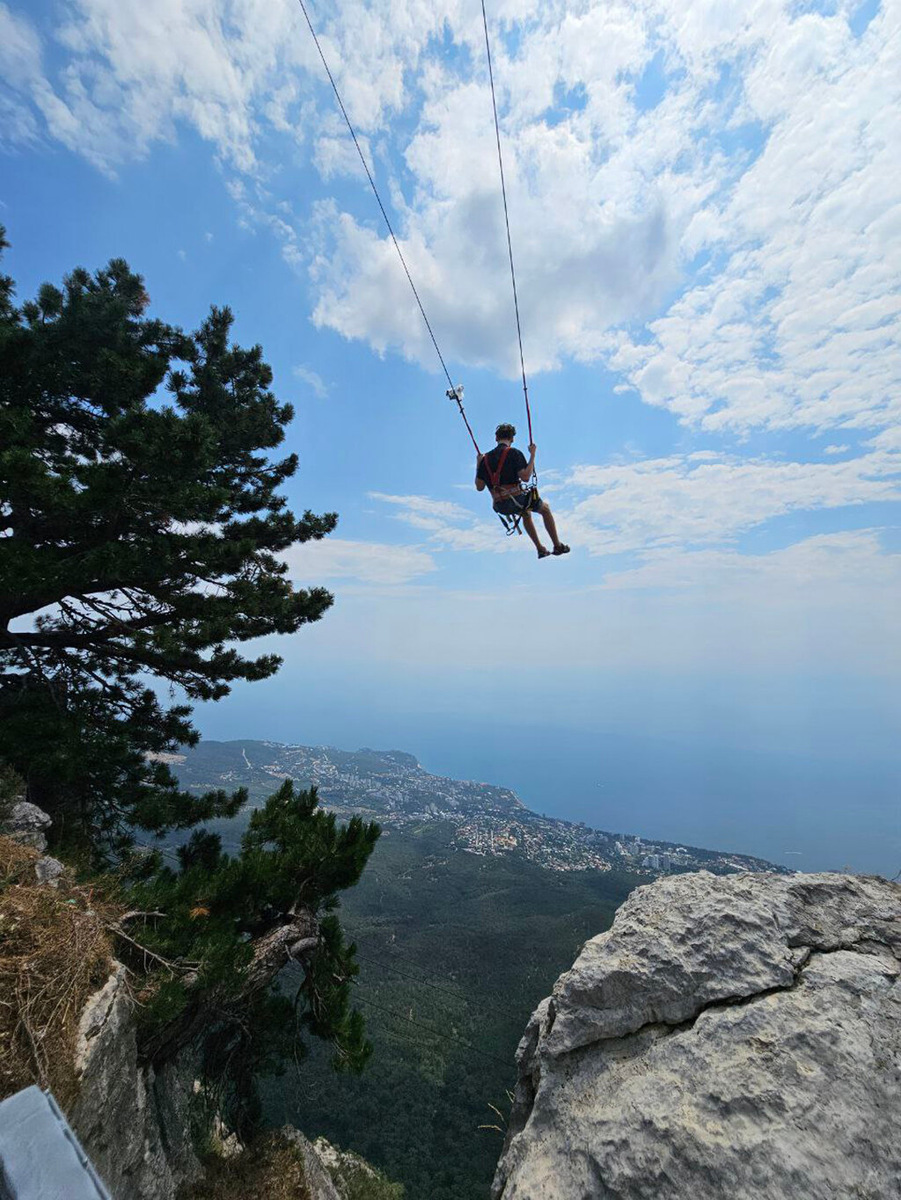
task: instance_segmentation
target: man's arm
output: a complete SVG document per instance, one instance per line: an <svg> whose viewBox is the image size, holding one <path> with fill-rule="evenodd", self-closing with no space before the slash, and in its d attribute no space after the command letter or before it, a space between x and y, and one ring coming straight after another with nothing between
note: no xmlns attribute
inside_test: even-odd
<svg viewBox="0 0 901 1200"><path fill-rule="evenodd" d="M481 453L477 455L477 467L475 481L475 487L480 492L486 488L486 481L480 476L479 471L484 457Z"/></svg>
<svg viewBox="0 0 901 1200"><path fill-rule="evenodd" d="M535 465L536 445L533 443L529 445L530 457L526 465L519 472L519 479L524 482L527 482L533 474Z"/></svg>

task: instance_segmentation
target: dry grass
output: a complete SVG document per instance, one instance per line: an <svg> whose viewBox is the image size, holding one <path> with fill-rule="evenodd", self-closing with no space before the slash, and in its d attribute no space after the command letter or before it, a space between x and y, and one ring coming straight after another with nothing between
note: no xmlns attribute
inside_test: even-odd
<svg viewBox="0 0 901 1200"><path fill-rule="evenodd" d="M79 1018L87 998L107 979L110 968L110 942L103 926L109 915L96 910L90 888L77 886L64 873L57 889L36 886L32 867L40 854L0 836L0 1099L32 1083L52 1088L64 1109L76 1094L74 1059Z"/></svg>
<svg viewBox="0 0 901 1200"><path fill-rule="evenodd" d="M180 1200L248 1200L255 1198L270 1200L313 1200L306 1182L302 1157L299 1151L277 1133L272 1133L255 1140L237 1156L209 1161L203 1181L179 1192Z"/></svg>
<svg viewBox="0 0 901 1200"><path fill-rule="evenodd" d="M0 836L0 893L4 892L10 885L20 882L33 880L33 865L41 856L36 850L22 845L10 838Z"/></svg>

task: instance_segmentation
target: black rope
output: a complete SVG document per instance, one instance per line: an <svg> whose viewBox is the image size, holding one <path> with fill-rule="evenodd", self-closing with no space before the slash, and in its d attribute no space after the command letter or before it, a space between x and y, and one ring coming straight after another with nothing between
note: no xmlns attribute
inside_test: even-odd
<svg viewBox="0 0 901 1200"><path fill-rule="evenodd" d="M359 961L376 966L386 971L390 971L399 976L420 985L445 994L465 1003L471 1003L472 997L461 992L445 987L403 970L385 960L372 958L365 954L361 954L358 949L355 954L355 958Z"/></svg>
<svg viewBox="0 0 901 1200"><path fill-rule="evenodd" d="M527 414L530 445L532 441L532 426L522 340L520 317L507 198L494 81L485 0L481 0L486 49L489 73L499 166L512 285L523 386Z"/></svg>
<svg viewBox="0 0 901 1200"><path fill-rule="evenodd" d="M347 113L336 83L323 52L304 0L298 0L341 111L389 232L424 321L433 345L451 389L455 387L438 345L437 341L397 239L390 220L360 146L357 136Z"/></svg>
<svg viewBox="0 0 901 1200"><path fill-rule="evenodd" d="M510 1061L488 1051L483 1050L468 1040L449 1034L445 1031L436 1029L405 1014L382 1005L374 1001L367 996L357 993L354 998L374 1009L425 1031L433 1036L448 1042L456 1043L475 1052L485 1059L489 1059L504 1065L509 1071L512 1065Z"/></svg>

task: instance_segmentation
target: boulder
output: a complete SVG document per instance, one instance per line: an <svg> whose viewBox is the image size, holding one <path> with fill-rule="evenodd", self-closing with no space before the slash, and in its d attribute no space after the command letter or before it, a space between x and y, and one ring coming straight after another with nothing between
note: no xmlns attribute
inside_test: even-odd
<svg viewBox="0 0 901 1200"><path fill-rule="evenodd" d="M3 822L2 833L21 844L32 847L42 852L46 849L47 841L44 831L52 822L50 816L35 805L22 799L13 804L8 818Z"/></svg>
<svg viewBox="0 0 901 1200"><path fill-rule="evenodd" d="M518 1078L509 1131L492 1190L494 1200L783 1200L898 1199L901 1187L901 887L881 879L838 875L712 875L703 872L664 879L631 893L608 932L590 941L533 1016L517 1052Z"/></svg>
<svg viewBox="0 0 901 1200"><path fill-rule="evenodd" d="M59 883L59 879L64 870L63 864L58 860L50 856L43 856L33 864L37 885L47 886L56 889Z"/></svg>
<svg viewBox="0 0 901 1200"><path fill-rule="evenodd" d="M401 1185L389 1181L384 1175L356 1153L339 1149L320 1136L313 1142L313 1148L320 1162L326 1169L332 1181L339 1200L353 1200L361 1196L372 1197L381 1200L402 1200L404 1190ZM319 1195L315 1191L312 1200L320 1200ZM321 1200L332 1200L327 1196L323 1196Z"/></svg>

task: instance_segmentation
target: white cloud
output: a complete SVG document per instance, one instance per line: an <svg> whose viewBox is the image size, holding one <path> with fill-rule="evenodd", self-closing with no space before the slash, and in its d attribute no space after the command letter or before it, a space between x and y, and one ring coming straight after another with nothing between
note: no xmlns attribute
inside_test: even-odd
<svg viewBox="0 0 901 1200"><path fill-rule="evenodd" d="M173 140L180 124L191 125L225 161L244 173L260 170L259 141L272 128L302 143L310 111L304 104L323 82L321 63L295 0L145 0L140 4L108 0L68 0L54 36L69 57L64 69L53 77L40 62L40 38L27 19L0 5L0 29L7 33L7 45L17 67L9 82L42 113L49 133L108 172L132 158L143 156L155 142ZM352 119L364 133L376 128L405 102L404 69L413 67L430 38L440 30L444 17L423 0L411 4L395 0L388 6L357 3L320 19L320 36ZM24 44L26 55L15 53Z"/></svg>
<svg viewBox="0 0 901 1200"><path fill-rule="evenodd" d="M876 426L897 418L901 369L898 230L901 219L896 112L901 98L901 43L896 36L897 6L887 5L859 43L850 34L845 15L796 14L788 4L760 3L725 16L721 5L695 5L687 17L665 6L542 7L519 29L515 52L497 51L514 232L529 364L534 370L567 359L609 358L646 400L711 428ZM459 78L437 66L423 75L424 103L404 160L416 187L400 214L404 250L443 345L454 359L515 369L502 227L483 79ZM433 350L403 301L404 282L387 239L345 216L327 226L315 279L321 294L315 320L383 350L391 346L430 364ZM645 113L636 108L633 82L661 47L673 80L659 105ZM642 322L688 279L688 262L700 253L711 257L698 282L649 323L651 338L616 333L616 326ZM553 125L544 118L556 89L583 89L586 104ZM726 90L717 81L727 69L735 82ZM754 161L754 141L766 144Z"/></svg>
<svg viewBox="0 0 901 1200"><path fill-rule="evenodd" d="M803 671L815 677L841 672L892 682L901 668L901 634L897 618L897 596L901 590L901 554L887 554L873 531L860 531L811 538L773 554L742 555L733 550L661 551L637 568L609 575L599 587L575 588L564 570L549 569L524 586L507 578L502 599L494 588L448 591L423 585L397 593L384 602L368 593L364 599L350 596L316 630L317 651L327 660L390 665L393 672L428 665L430 671L478 671L497 658L498 636L508 645L526 648L529 669L539 681L549 672L552 681L568 671L651 671L661 676L676 671L691 679L742 671L782 680Z"/></svg>
<svg viewBox="0 0 901 1200"><path fill-rule="evenodd" d="M43 77L43 54L40 36L27 18L14 12L5 4L0 1L0 144L9 148L36 140L40 132L39 115L51 103L52 91Z"/></svg>
<svg viewBox="0 0 901 1200"><path fill-rule="evenodd" d="M292 372L295 377L307 385L319 399L325 399L328 395L329 389L319 374L311 368L303 364L294 367Z"/></svg>
<svg viewBox="0 0 901 1200"><path fill-rule="evenodd" d="M292 579L303 585L308 586L336 579L354 579L364 583L380 585L401 585L437 570L432 556L419 547L381 544L339 539L330 537L320 541L313 541L292 547L282 556L289 566Z"/></svg>
<svg viewBox="0 0 901 1200"><path fill-rule="evenodd" d="M811 597L827 588L829 606L839 610L853 593L860 602L875 589L894 589L901 580L901 555L885 553L877 530L859 530L814 536L767 554L748 555L729 549L700 550L687 554L679 549L665 549L648 554L640 565L611 574L603 585L606 590L658 590L703 593L704 600L752 610L759 602L770 606L778 593L782 605L792 602L801 610L811 602Z"/></svg>
<svg viewBox="0 0 901 1200"><path fill-rule="evenodd" d="M369 497L393 507L395 518L426 534L429 545L436 549L497 552L514 548L514 540L503 538L497 520L475 518L469 510L451 502L439 500L420 495L394 495L372 492ZM486 500L486 509L490 512L490 501Z"/></svg>
<svg viewBox="0 0 901 1200"><path fill-rule="evenodd" d="M0 148L8 152L37 140L38 132L38 125L31 110L0 90Z"/></svg>
<svg viewBox="0 0 901 1200"><path fill-rule="evenodd" d="M782 516L882 502L901 503L901 456L893 446L874 442L866 454L841 462L807 462L736 458L707 451L599 465L578 465L542 490L554 496L552 505L562 539L595 555L648 554L670 546L682 552L699 547L731 546L744 534ZM503 539L486 501L484 518L461 505L424 496L370 493L370 497L391 507L395 518L423 532L432 548L496 553L516 548L517 539Z"/></svg>
<svg viewBox="0 0 901 1200"><path fill-rule="evenodd" d="M656 548L723 544L768 521L793 512L810 512L875 502L901 502L901 460L897 454L876 451L844 462L812 463L723 458L706 453L574 468L566 482L569 487L592 493L560 516L569 540L599 554L648 551Z"/></svg>
<svg viewBox="0 0 901 1200"><path fill-rule="evenodd" d="M401 519L408 520L412 517L438 521L442 523L466 521L471 519L471 513L464 507L445 500L438 500L422 495L399 495L376 492L369 492L368 497L399 509Z"/></svg>
<svg viewBox="0 0 901 1200"><path fill-rule="evenodd" d="M328 131L316 139L313 150L313 162L321 177L328 182L342 176L349 177L368 186L365 171L356 148L343 122L334 121L330 122L325 121ZM370 172L374 172L374 166L371 148L367 138L360 136L358 142Z"/></svg>
<svg viewBox="0 0 901 1200"><path fill-rule="evenodd" d="M12 11L6 4L0 3L0 64L3 82L10 88L26 85L42 71L42 51L39 35L28 20Z"/></svg>
<svg viewBox="0 0 901 1200"><path fill-rule="evenodd" d="M859 43L849 34L842 11L831 19L811 13L792 21L776 16L765 53L756 54L744 79L739 118L768 126L767 147L719 206L718 240L707 243L725 258L723 267L689 290L651 328L652 338L639 344L626 337L613 360L650 403L667 406L685 420L711 428L881 426L899 419L901 301L898 297L901 187L896 166L900 145L895 115L901 95L901 52L897 4L886 4Z"/></svg>
<svg viewBox="0 0 901 1200"><path fill-rule="evenodd" d="M540 5L509 0L494 11L494 52L527 358L532 371L573 360L608 363L647 402L711 430L887 428L901 420L901 175L898 171L901 52L898 0L886 0L860 39L851 33L847 0L822 13L788 0L754 0L734 6L711 0L676 6L665 0L548 0ZM191 125L236 175L232 191L246 222L267 225L292 265L312 275L315 323L433 365L433 351L378 215L363 224L334 203L305 210L288 201L295 178L279 179L266 139L288 136L328 180L339 174L362 178L295 0L143 0L70 0L54 39L67 57L62 70L50 71L35 26L0 3L0 49L8 88L0 102L11 115L7 137L34 138L42 130L108 171ZM455 0L437 8L423 0L352 0L316 13L323 45L349 110L383 183L405 254L444 350L454 361L516 371L511 301L478 7ZM646 72L657 95L642 92Z"/></svg>

